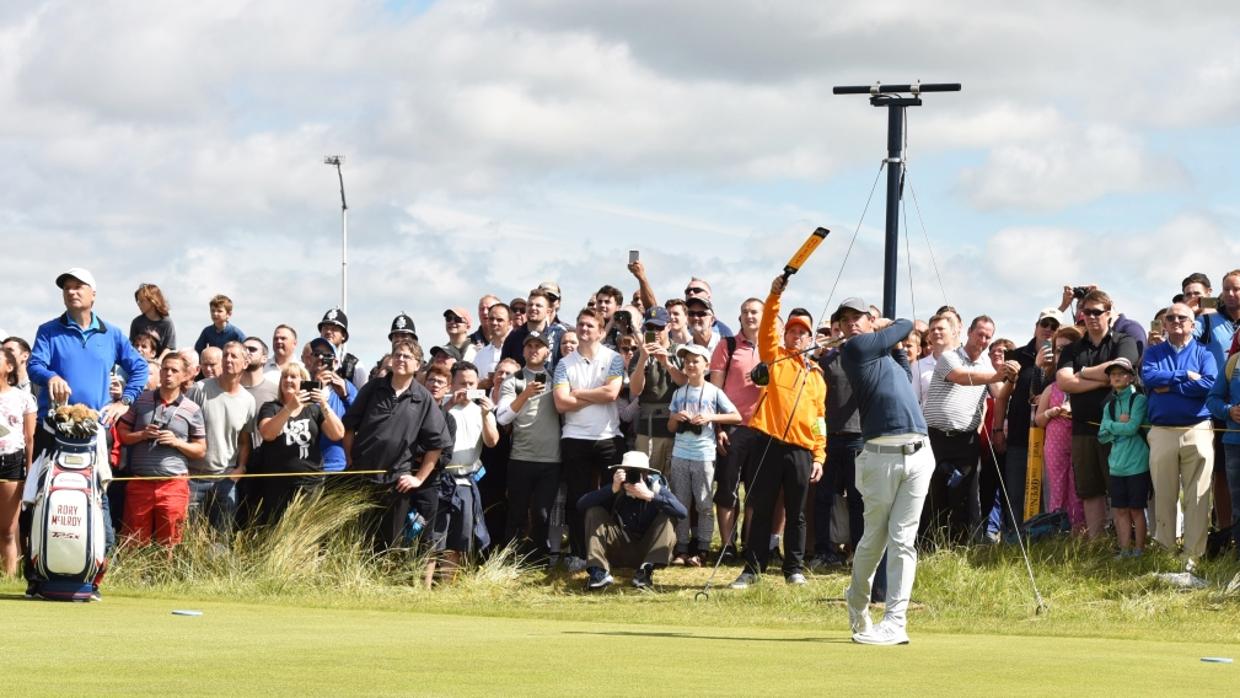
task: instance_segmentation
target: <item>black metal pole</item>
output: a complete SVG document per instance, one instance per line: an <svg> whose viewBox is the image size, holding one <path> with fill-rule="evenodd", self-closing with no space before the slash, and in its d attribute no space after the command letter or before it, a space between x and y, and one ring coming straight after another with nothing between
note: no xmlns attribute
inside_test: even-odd
<svg viewBox="0 0 1240 698"><path fill-rule="evenodd" d="M901 191L904 167L902 153L905 107L901 104L888 104L888 140L886 209L885 230L884 275L882 309L884 318L896 318L896 311L899 239L899 216Z"/></svg>
<svg viewBox="0 0 1240 698"><path fill-rule="evenodd" d="M898 269L899 215L904 174L903 149L905 109L910 106L921 106L920 94L927 92L948 92L961 91L960 83L921 83L890 85L875 83L871 85L837 86L833 88L833 94L869 94L871 106L888 108L888 154L885 162L888 168L885 233L884 270L882 313L886 317L895 319Z"/></svg>

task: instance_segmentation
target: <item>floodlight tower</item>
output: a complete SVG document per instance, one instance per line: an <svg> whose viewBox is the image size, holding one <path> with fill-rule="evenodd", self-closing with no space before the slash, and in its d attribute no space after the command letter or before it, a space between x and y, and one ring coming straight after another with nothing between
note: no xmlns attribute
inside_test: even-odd
<svg viewBox="0 0 1240 698"><path fill-rule="evenodd" d="M902 194L904 174L903 140L906 107L922 105L920 94L926 92L938 92L961 91L961 83L948 83L885 85L876 82L872 85L848 86L837 86L833 88L833 94L869 94L871 106L888 108L888 157L883 161L887 164L886 227L884 263L883 316L890 318L896 318L896 292L899 232L899 206Z"/></svg>
<svg viewBox="0 0 1240 698"><path fill-rule="evenodd" d="M341 155L331 155L324 158L323 163L335 167L337 171L340 189L341 203L341 283L340 310L347 313L348 264L347 259L348 229L348 210L341 167L345 157Z"/></svg>

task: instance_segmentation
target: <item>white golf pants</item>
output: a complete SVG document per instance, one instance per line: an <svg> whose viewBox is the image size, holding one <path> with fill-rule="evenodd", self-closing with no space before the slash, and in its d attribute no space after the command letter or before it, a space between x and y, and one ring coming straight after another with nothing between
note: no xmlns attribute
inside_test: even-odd
<svg viewBox="0 0 1240 698"><path fill-rule="evenodd" d="M865 449L858 455L856 462L856 485L864 504L864 531L854 555L852 577L847 602L854 611L862 613L868 605L875 572L886 547L888 551L887 587L884 622L903 628L906 622L906 612L915 576L917 556L915 542L922 510L935 466L935 460L927 439L921 436L924 442L920 450L911 455L878 453Z"/></svg>

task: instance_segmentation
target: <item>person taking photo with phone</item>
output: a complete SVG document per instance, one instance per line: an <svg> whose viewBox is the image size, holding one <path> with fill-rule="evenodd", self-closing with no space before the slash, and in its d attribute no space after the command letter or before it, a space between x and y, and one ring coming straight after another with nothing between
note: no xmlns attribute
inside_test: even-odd
<svg viewBox="0 0 1240 698"><path fill-rule="evenodd" d="M265 472L286 474L307 473L307 477L271 477L259 479L258 488L261 493L260 520L276 523L295 496L313 497L323 490L324 478L313 474L324 472L322 441L321 436L336 442L344 438L344 425L329 402L328 391L321 382L311 380L308 370L299 363L290 363L281 371L278 399L262 404L258 414L258 431L263 441Z"/></svg>

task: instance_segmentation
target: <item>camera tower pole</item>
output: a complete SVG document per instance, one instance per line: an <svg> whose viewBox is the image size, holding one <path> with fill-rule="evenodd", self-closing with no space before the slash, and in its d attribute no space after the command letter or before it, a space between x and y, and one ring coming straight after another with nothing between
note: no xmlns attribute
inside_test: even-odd
<svg viewBox="0 0 1240 698"><path fill-rule="evenodd" d="M348 262L347 250L348 240L348 211L341 167L345 157L341 155L332 155L324 157L324 164L335 167L337 171L340 189L341 203L341 281L340 310L347 314Z"/></svg>
<svg viewBox="0 0 1240 698"><path fill-rule="evenodd" d="M961 90L960 83L947 83L888 85L876 83L872 85L848 86L837 86L833 88L833 94L869 94L871 106L886 108L888 112L887 153L887 177L883 299L882 310L885 317L896 318L896 294L898 269L899 209L904 184L904 162L903 147L906 107L922 105L920 94L924 92L952 92Z"/></svg>

